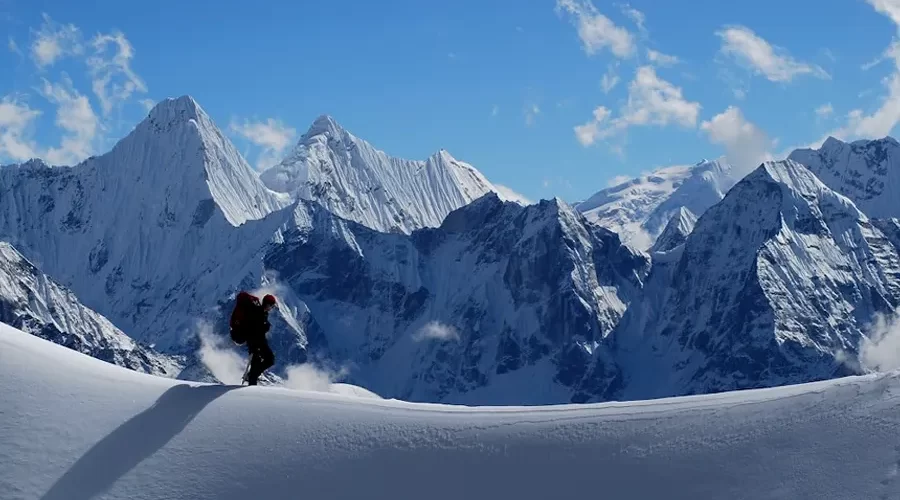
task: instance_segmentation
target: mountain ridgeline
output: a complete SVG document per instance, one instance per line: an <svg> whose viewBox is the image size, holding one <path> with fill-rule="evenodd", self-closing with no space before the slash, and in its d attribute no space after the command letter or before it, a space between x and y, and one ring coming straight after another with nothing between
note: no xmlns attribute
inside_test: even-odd
<svg viewBox="0 0 900 500"><path fill-rule="evenodd" d="M237 290L274 289L279 298L269 339L277 358L276 376L297 363L327 364L340 372L346 381L397 399L474 404L539 404L642 398L778 385L829 378L860 371L859 349L876 314L891 313L900 301L900 215L890 198L897 143L889 139L848 145L830 138L820 151L796 151L789 160L766 163L742 179L733 179L729 165L714 160L660 171L608 189L573 207L558 198L531 204L509 199L472 166L442 150L423 162L394 158L345 131L332 117L319 117L282 162L261 173L255 173L194 99L183 97L163 101L108 153L69 167L51 167L38 160L0 168L0 240L5 241L0 276L4 322L119 365L172 377L196 375L203 331L226 340L226 318Z"/></svg>

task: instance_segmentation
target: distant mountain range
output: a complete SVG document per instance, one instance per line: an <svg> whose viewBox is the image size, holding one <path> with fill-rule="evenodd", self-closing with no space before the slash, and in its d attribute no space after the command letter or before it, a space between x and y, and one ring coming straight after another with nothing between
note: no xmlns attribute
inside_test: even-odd
<svg viewBox="0 0 900 500"><path fill-rule="evenodd" d="M897 143L892 139L846 144L830 138L819 151L799 150L786 161L765 163L741 180L733 177L731 166L714 160L665 169L604 190L573 207L558 199L529 204L508 198L473 167L442 150L423 162L393 158L342 129L332 117L319 117L282 162L258 175L191 97L164 100L109 152L71 167L51 167L38 160L0 168L0 280L4 322L116 364L173 377L209 377L198 358L201 330L225 338L226 318L237 290L274 290L280 299L269 338L277 357L276 375L299 363L325 364L344 374L347 381L391 398L476 404L536 404L654 397L786 384L859 372L859 348L876 313L892 313L900 300L897 205L891 201Z"/></svg>

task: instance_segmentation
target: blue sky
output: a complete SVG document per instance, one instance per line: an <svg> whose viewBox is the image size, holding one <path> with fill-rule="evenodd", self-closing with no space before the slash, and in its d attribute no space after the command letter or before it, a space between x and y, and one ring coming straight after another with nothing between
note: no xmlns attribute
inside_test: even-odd
<svg viewBox="0 0 900 500"><path fill-rule="evenodd" d="M829 134L848 140L888 136L900 119L900 44L895 46L900 0L759 0L755 2L632 0L628 3L602 0L457 0L450 2L340 0L332 2L177 2L164 0L148 4L100 0L93 9L68 1L0 0L0 22L8 36L0 56L0 163L38 156L66 165L106 151L144 117L151 102L185 94L192 94L256 167L265 167L284 154L319 114L330 114L356 135L393 155L421 160L441 148L476 166L490 179L534 200L558 196L570 201L581 200L621 176L633 176L666 165L685 164L722 155L747 170L767 158L782 156L793 148L816 144Z"/></svg>

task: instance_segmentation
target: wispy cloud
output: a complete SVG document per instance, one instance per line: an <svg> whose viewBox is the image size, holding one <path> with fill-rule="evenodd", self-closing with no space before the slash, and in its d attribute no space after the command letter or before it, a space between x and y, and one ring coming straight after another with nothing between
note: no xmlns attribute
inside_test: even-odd
<svg viewBox="0 0 900 500"><path fill-rule="evenodd" d="M495 104L495 105L492 106L491 112L491 116L494 117L498 116L500 110L499 106Z"/></svg>
<svg viewBox="0 0 900 500"><path fill-rule="evenodd" d="M780 47L774 46L745 26L730 26L715 32L722 40L721 53L732 57L739 63L774 82L790 82L796 77L802 75L810 75L828 80L831 76L823 69L817 65L806 63L796 60Z"/></svg>
<svg viewBox="0 0 900 500"><path fill-rule="evenodd" d="M593 55L599 51L608 48L616 57L623 58L631 57L635 52L635 40L633 35L626 29L616 25L607 17L598 11L590 0L557 0L556 5L557 12L566 11L570 16L573 23L576 27L585 52L589 55Z"/></svg>
<svg viewBox="0 0 900 500"><path fill-rule="evenodd" d="M616 70L614 66L610 65L607 70L607 71L603 76L600 83L602 89L604 93L608 93L618 84L620 80L618 75L616 74Z"/></svg>
<svg viewBox="0 0 900 500"><path fill-rule="evenodd" d="M517 202L524 205L529 205L534 202L523 195L504 185L494 183L494 186L499 197L503 200Z"/></svg>
<svg viewBox="0 0 900 500"><path fill-rule="evenodd" d="M242 123L233 122L229 125L231 131L243 137L262 149L257 162L257 169L262 170L277 163L288 147L292 145L297 133L295 129L286 125L277 119L269 118L264 121L251 122L246 120Z"/></svg>
<svg viewBox="0 0 900 500"><path fill-rule="evenodd" d="M627 104L621 109L618 117L610 120L611 112L604 106L598 106L593 112L593 118L590 122L574 127L576 137L582 145L587 146L597 141L625 131L632 126L643 126L650 125L665 126L673 124L688 128L695 128L701 107L700 103L686 100L683 96L681 88L659 78L652 66L643 66L638 69L634 80L630 83Z"/></svg>
<svg viewBox="0 0 900 500"><path fill-rule="evenodd" d="M663 66L673 66L679 63L680 59L676 56L668 55L652 49L647 49L647 56L650 61L658 65Z"/></svg>
<svg viewBox="0 0 900 500"><path fill-rule="evenodd" d="M527 103L523 112L524 116L525 124L528 126L533 126L536 122L538 116L541 112L540 108L537 104L533 103Z"/></svg>
<svg viewBox="0 0 900 500"><path fill-rule="evenodd" d="M645 25L646 17L644 13L633 7L627 3L619 6L623 13L625 15L631 19L635 24L640 32L645 33L647 32Z"/></svg>
<svg viewBox="0 0 900 500"><path fill-rule="evenodd" d="M147 92L147 88L144 82L131 68L131 61L134 56L134 49L123 33L117 31L110 34L96 36L91 43L95 53L86 60L93 78L92 87L101 104L104 115L108 115L114 107L128 100L134 92Z"/></svg>
<svg viewBox="0 0 900 500"><path fill-rule="evenodd" d="M815 112L818 118L825 118L833 114L834 110L832 105L830 102L820 106L815 109Z"/></svg>
<svg viewBox="0 0 900 500"><path fill-rule="evenodd" d="M619 185L632 179L630 176L624 175L618 175L613 177L607 181L607 187L614 187Z"/></svg>
<svg viewBox="0 0 900 500"><path fill-rule="evenodd" d="M31 58L40 69L52 65L63 56L82 54L84 49L80 30L72 24L62 25L54 21L47 13L42 14L43 22L40 28L34 32L34 39L31 46Z"/></svg>
<svg viewBox="0 0 900 500"><path fill-rule="evenodd" d="M12 37L13 36L9 36L8 39L8 47L10 51L11 52L21 57L24 57L24 55L16 42Z"/></svg>

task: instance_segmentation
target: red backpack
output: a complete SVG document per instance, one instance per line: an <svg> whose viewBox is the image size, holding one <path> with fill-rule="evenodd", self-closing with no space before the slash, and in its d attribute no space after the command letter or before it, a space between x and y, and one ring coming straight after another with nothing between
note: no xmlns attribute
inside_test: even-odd
<svg viewBox="0 0 900 500"><path fill-rule="evenodd" d="M235 306L230 317L230 332L232 340L239 345L246 343L246 331L241 323L250 307L261 307L259 298L244 291L241 291L236 298Z"/></svg>

